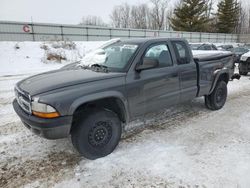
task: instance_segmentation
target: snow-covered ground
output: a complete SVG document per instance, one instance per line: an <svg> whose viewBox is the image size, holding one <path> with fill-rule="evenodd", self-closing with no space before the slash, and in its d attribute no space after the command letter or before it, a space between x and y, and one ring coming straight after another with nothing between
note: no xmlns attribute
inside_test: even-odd
<svg viewBox="0 0 250 188"><path fill-rule="evenodd" d="M59 42L0 42L0 76L13 75L28 74L32 74L46 71L59 68L68 63L74 62L80 60L85 54L91 50L96 48L105 42L78 42L70 43L71 45L75 45L74 49L69 49L69 47L63 43ZM47 60L48 53L58 54L67 59L60 62L56 62L55 60Z"/></svg>
<svg viewBox="0 0 250 188"><path fill-rule="evenodd" d="M77 187L87 188L92 187L134 187L201 188L225 188L248 188L250 184L250 129L249 125L250 119L250 83L249 76L242 77L239 81L235 80L229 83L229 94L227 102L224 108L218 111L209 111L204 106L202 97L191 102L163 111L138 132L122 140L117 148L113 153L106 157L93 161L82 158L74 151L69 139L47 140L34 135L22 125L21 121L13 111L11 103L14 97L13 88L16 82L30 75L41 71L55 69L72 60L61 63L50 62L45 65L41 60L44 55L43 49L39 53L41 43L19 43L20 48L23 52L15 52L15 43L0 42L0 61L1 67L0 74L0 187L54 187L58 188ZM78 42L77 48L81 56L87 51L101 44L99 43L84 43ZM16 66L19 59L22 66ZM72 61L77 56L73 55ZM65 53L71 54L71 50Z"/></svg>

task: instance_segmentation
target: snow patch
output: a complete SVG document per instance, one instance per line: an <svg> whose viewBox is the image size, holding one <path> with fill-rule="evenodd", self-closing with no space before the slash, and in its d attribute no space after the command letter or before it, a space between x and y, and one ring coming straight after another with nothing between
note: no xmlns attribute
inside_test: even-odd
<svg viewBox="0 0 250 188"><path fill-rule="evenodd" d="M104 44L104 42L76 42L72 43L66 42L61 42L60 41L56 42L0 42L0 64L1 62L0 76L6 76L28 74L33 74L47 71L60 68L66 64L75 62L79 60L84 57L86 53L90 52L91 50L95 49ZM48 59L48 54L57 55L63 58L59 62L55 59Z"/></svg>

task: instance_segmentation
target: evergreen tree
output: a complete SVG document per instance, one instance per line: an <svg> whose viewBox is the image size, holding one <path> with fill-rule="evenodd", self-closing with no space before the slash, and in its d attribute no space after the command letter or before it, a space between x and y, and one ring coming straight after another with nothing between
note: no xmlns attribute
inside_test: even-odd
<svg viewBox="0 0 250 188"><path fill-rule="evenodd" d="M238 24L240 9L240 4L236 1L238 0L221 0L218 5L218 9L217 16L218 21L216 25L217 27L217 31L221 33L233 33L236 29L237 24Z"/></svg>
<svg viewBox="0 0 250 188"><path fill-rule="evenodd" d="M207 15L206 15L208 11L207 0L181 0L179 5L174 9L174 15L171 19L170 17L171 26L174 30L183 31L199 32L203 32L208 30L208 25L209 19Z"/></svg>

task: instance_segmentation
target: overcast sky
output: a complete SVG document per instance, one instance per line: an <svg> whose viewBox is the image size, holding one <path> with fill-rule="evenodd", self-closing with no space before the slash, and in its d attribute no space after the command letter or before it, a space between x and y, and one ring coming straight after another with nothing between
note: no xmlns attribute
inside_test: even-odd
<svg viewBox="0 0 250 188"><path fill-rule="evenodd" d="M93 15L99 16L106 22L110 21L109 16L111 12L114 5L118 5L124 2L131 4L136 4L140 2L145 2L145 0L84 0L0 0L0 20L17 21L30 21L32 16L34 22L60 23L75 24L80 23L82 16Z"/></svg>
<svg viewBox="0 0 250 188"><path fill-rule="evenodd" d="M83 16L92 15L100 16L105 22L109 23L110 20L109 16L114 6L126 2L129 4L136 4L144 2L144 3L150 0L0 0L0 20L15 21L31 21L31 16L34 22L56 23L73 24L78 24ZM175 2L178 0L171 0L171 2ZM241 0L247 2L250 0Z"/></svg>

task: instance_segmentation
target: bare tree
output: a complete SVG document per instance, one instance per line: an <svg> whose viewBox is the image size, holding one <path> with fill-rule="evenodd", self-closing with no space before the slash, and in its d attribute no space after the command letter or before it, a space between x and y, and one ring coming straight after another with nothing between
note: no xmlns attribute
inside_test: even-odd
<svg viewBox="0 0 250 188"><path fill-rule="evenodd" d="M149 11L147 4L138 4L140 5L136 5L132 6L131 10L130 21L130 27L133 28L140 29L144 29L148 28L148 9Z"/></svg>
<svg viewBox="0 0 250 188"><path fill-rule="evenodd" d="M239 14L238 23L235 29L235 33L242 34L250 34L250 4L246 2L243 1L242 3L242 1L238 3L240 3L240 10Z"/></svg>
<svg viewBox="0 0 250 188"><path fill-rule="evenodd" d="M171 30L171 26L170 19L172 16L174 11L172 7L170 7L166 12L165 20L165 24L164 28L165 26L165 30Z"/></svg>
<svg viewBox="0 0 250 188"><path fill-rule="evenodd" d="M127 28L129 27L130 17L130 7L127 3L123 3L125 4L119 5L114 7L110 17L112 21L112 25L117 28Z"/></svg>
<svg viewBox="0 0 250 188"><path fill-rule="evenodd" d="M150 12L150 16L151 28L154 29L159 29L157 30L163 29L164 21L166 17L165 16L167 5L167 0L150 0L153 6Z"/></svg>
<svg viewBox="0 0 250 188"><path fill-rule="evenodd" d="M159 29L157 30L169 28L169 24L167 21L167 2L170 0L150 0L150 3L151 1L150 7L145 3L140 4L131 6L126 3L124 3L120 5L114 7L110 16L112 23L113 26L117 28L127 28L148 29Z"/></svg>
<svg viewBox="0 0 250 188"><path fill-rule="evenodd" d="M247 33L248 35L250 32L250 7L248 5L248 16L247 20L248 24Z"/></svg>
<svg viewBox="0 0 250 188"><path fill-rule="evenodd" d="M124 4L120 6L121 20L121 27L123 28L127 28L129 27L130 17L130 6L126 3L124 3Z"/></svg>
<svg viewBox="0 0 250 188"><path fill-rule="evenodd" d="M101 26L107 26L106 22L105 24L104 22L101 18L97 16L93 16L89 15L90 16L83 17L81 23L80 21L80 25L86 25Z"/></svg>
<svg viewBox="0 0 250 188"><path fill-rule="evenodd" d="M244 27L246 24L247 14L245 9L243 8L241 2L240 5L240 10L239 15L238 22L235 29L235 33L238 33L239 34L244 32Z"/></svg>
<svg viewBox="0 0 250 188"><path fill-rule="evenodd" d="M246 15L245 16L245 22L244 22L242 30L243 30L242 33L249 34L250 34L250 5L248 4L249 5L245 5L244 11Z"/></svg>
<svg viewBox="0 0 250 188"><path fill-rule="evenodd" d="M113 26L117 28L120 28L121 26L121 17L120 10L119 6L115 6L112 11L111 15L110 16L112 23Z"/></svg>

